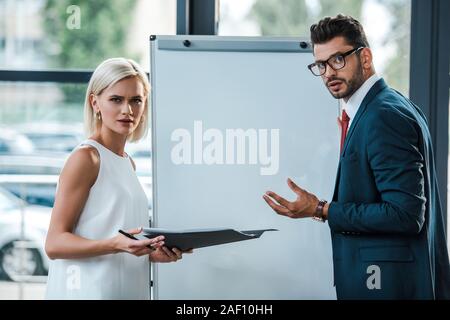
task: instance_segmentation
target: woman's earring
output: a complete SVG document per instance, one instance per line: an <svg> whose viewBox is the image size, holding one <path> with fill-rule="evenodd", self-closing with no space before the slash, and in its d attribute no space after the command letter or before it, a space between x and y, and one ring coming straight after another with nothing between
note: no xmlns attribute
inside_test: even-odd
<svg viewBox="0 0 450 320"><path fill-rule="evenodd" d="M101 115L100 111L96 113L96 116L99 122L101 119Z"/></svg>

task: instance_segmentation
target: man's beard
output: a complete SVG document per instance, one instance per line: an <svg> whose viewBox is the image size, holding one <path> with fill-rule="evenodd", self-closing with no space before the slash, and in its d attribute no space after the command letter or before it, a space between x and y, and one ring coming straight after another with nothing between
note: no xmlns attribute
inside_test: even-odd
<svg viewBox="0 0 450 320"><path fill-rule="evenodd" d="M327 83L327 87L332 96L337 99L341 99L350 98L361 86L364 82L363 70L360 62L358 60L358 67L354 75L350 80L346 80L341 78L331 78ZM340 92L336 93L333 93L328 86L328 83L336 80L341 81L346 84L347 88L347 90L341 93Z"/></svg>

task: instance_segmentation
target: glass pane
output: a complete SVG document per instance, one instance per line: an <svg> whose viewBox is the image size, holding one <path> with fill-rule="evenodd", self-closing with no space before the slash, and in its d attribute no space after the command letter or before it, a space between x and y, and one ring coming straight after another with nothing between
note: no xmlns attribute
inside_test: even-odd
<svg viewBox="0 0 450 320"><path fill-rule="evenodd" d="M250 36L264 35L309 37L309 26L323 17L336 15L343 12L353 16L362 23L374 54L374 62L377 72L385 78L390 85L406 95L409 93L409 61L410 39L410 19L411 5L410 0L345 0L341 1L329 0L286 0L281 2L270 0L220 0L220 14L219 35Z"/></svg>
<svg viewBox="0 0 450 320"><path fill-rule="evenodd" d="M87 84L0 82L0 129L0 291L0 299L44 299L46 277L48 269L48 259L44 251L45 239L55 198L56 185L62 168L71 151L85 139L83 128L83 112L84 98ZM149 215L151 211L151 148L150 137L141 142L127 145L126 152L132 156L136 164L136 170L149 202Z"/></svg>
<svg viewBox="0 0 450 320"><path fill-rule="evenodd" d="M149 70L149 47L148 43L150 34L176 34L176 0L98 0L94 1L76 0L0 0L0 68L29 69L56 68L93 68L106 58L118 56L123 56L133 58Z"/></svg>
<svg viewBox="0 0 450 320"><path fill-rule="evenodd" d="M87 86L79 84L67 84L3 82L0 85L0 95L5 98L0 102L0 165L0 192L3 196L8 195L8 203L20 203L18 205L0 209L0 230L8 230L8 236L0 239L2 271L0 286L0 297L7 299L42 299L44 295L48 260L43 249L55 193L58 176L68 153L82 139L80 96ZM71 142L59 138L62 134L73 138ZM45 137L46 144L38 143Z"/></svg>
<svg viewBox="0 0 450 320"><path fill-rule="evenodd" d="M83 132L83 107L86 84L0 82L0 195L0 299L40 299L44 297L48 261L43 248L59 174L71 150L85 138ZM176 0L98 0L94 1L78 0L0 0L0 69L93 69L106 58L121 56L133 58L149 71L149 35L154 34L176 34ZM145 141L128 145L126 149L136 163L138 176L149 199L149 214L151 210L151 145L149 136Z"/></svg>
<svg viewBox="0 0 450 320"><path fill-rule="evenodd" d="M45 292L45 283L49 260L44 251L44 244L54 199L59 174L69 153L83 138L83 101L87 84L26 83L16 82L0 82L0 94L3 98L0 102L0 197L7 200L8 206L2 205L0 209L0 260L1 266L0 299L43 299Z"/></svg>

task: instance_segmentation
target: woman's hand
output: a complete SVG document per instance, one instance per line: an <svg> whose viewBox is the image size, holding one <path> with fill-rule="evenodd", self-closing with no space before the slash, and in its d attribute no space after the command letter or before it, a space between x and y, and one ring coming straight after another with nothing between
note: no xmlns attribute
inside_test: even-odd
<svg viewBox="0 0 450 320"><path fill-rule="evenodd" d="M159 250L160 247L164 245L164 236L159 236L154 238L141 240L134 240L127 237L121 234L120 234L111 239L116 252L126 252L136 256L140 256L149 254L156 250ZM132 235L138 234L142 231L142 227L140 228L133 229L126 231L126 232ZM153 249L149 248L148 246L152 247Z"/></svg>
<svg viewBox="0 0 450 320"><path fill-rule="evenodd" d="M167 263L170 262L175 262L181 259L182 259L182 254L185 253L190 253L194 252L192 250L182 251L176 248L172 248L172 250L171 250L164 246L161 246L154 251L150 253L149 257L150 261L155 262Z"/></svg>

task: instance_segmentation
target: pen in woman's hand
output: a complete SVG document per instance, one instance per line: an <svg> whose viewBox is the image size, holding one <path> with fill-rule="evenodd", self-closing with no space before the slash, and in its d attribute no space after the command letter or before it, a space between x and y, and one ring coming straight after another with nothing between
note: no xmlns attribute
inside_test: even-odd
<svg viewBox="0 0 450 320"><path fill-rule="evenodd" d="M118 232L127 237L134 240L140 240L134 236L133 235L126 232L120 229L119 228ZM156 249L151 246L152 245L149 245L145 246L153 251L156 250Z"/></svg>

